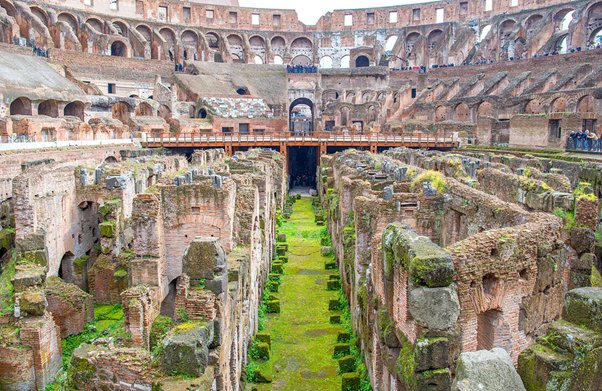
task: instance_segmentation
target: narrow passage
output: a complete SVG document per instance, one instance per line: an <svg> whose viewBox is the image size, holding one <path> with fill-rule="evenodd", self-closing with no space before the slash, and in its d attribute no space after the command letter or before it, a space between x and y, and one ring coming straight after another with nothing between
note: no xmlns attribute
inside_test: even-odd
<svg viewBox="0 0 602 391"><path fill-rule="evenodd" d="M269 361L257 361L259 371L268 375L273 381L269 384L254 384L251 389L264 390L324 391L341 390L341 379L337 359L333 357L334 348L343 329L340 324L330 324L330 316L337 313L329 310L329 301L337 298L337 290L326 290L329 278L338 278L338 270L325 270L325 263L333 258L321 255L321 235L325 234L325 227L315 224L311 198L304 197L294 203L290 219L279 228L278 232L286 234L288 247L288 262L284 264L284 273L281 277L278 292L271 293L280 300L280 313L267 315L264 333L270 334L271 350Z"/></svg>

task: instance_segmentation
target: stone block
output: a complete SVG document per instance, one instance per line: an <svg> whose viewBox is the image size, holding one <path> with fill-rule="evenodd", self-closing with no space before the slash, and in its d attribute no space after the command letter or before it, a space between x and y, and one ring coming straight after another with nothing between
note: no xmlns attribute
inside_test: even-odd
<svg viewBox="0 0 602 391"><path fill-rule="evenodd" d="M327 260L325 263L325 269L328 270L336 270L337 268L337 264L335 260Z"/></svg>
<svg viewBox="0 0 602 391"><path fill-rule="evenodd" d="M277 293L279 290L279 283L275 281L268 281L269 289L273 292Z"/></svg>
<svg viewBox="0 0 602 391"><path fill-rule="evenodd" d="M573 228L570 233L570 239L571 245L577 252L580 255L584 253L589 253L593 252L595 240L595 236L594 231L588 228Z"/></svg>
<svg viewBox="0 0 602 391"><path fill-rule="evenodd" d="M108 238L113 238L115 235L115 222L110 221L106 221L99 224L100 232L101 237Z"/></svg>
<svg viewBox="0 0 602 391"><path fill-rule="evenodd" d="M276 273L270 273L268 277L269 281L269 282L273 282L280 283L281 275L282 274Z"/></svg>
<svg viewBox="0 0 602 391"><path fill-rule="evenodd" d="M273 262L272 267L272 271L273 273L282 274L284 273L283 264L280 262Z"/></svg>
<svg viewBox="0 0 602 391"><path fill-rule="evenodd" d="M418 390L441 391L446 391L450 390L452 382L452 378L450 370L447 367L442 369L430 370L418 373L415 374L415 377Z"/></svg>
<svg viewBox="0 0 602 391"><path fill-rule="evenodd" d="M467 352L460 354L457 365L456 372L456 378L452 387L453 391L526 391L524 386L520 377L514 368L512 361L508 353L504 350L500 348L495 348L490 351L484 350L473 352Z"/></svg>
<svg viewBox="0 0 602 391"><path fill-rule="evenodd" d="M191 285L196 285L203 279L208 281L213 280L216 276L227 275L226 264L226 259L224 250L218 238L210 237L196 237L190 244L184 253L183 260L182 271L187 274L190 278Z"/></svg>
<svg viewBox="0 0 602 391"><path fill-rule="evenodd" d="M415 371L420 372L435 369L446 368L450 366L449 348L450 350L449 341L447 338L422 338L424 339L419 339L415 345L414 355L415 365Z"/></svg>
<svg viewBox="0 0 602 391"><path fill-rule="evenodd" d="M22 253L20 258L24 260L28 263L33 263L45 267L48 265L48 255L46 249L39 249L37 250L26 251Z"/></svg>
<svg viewBox="0 0 602 391"><path fill-rule="evenodd" d="M350 373L344 373L342 376L342 381L341 390L344 391L359 391L361 383L360 378L358 374L354 372Z"/></svg>
<svg viewBox="0 0 602 391"><path fill-rule="evenodd" d="M335 358L346 356L350 354L350 344L348 343L337 343L334 345L333 356Z"/></svg>
<svg viewBox="0 0 602 391"><path fill-rule="evenodd" d="M328 246L322 246L320 252L322 256L328 256L332 255L333 252L332 247Z"/></svg>
<svg viewBox="0 0 602 391"><path fill-rule="evenodd" d="M24 252L43 249L45 248L45 234L31 234L26 236L23 240L19 240L17 244L17 248L19 252Z"/></svg>
<svg viewBox="0 0 602 391"><path fill-rule="evenodd" d="M352 355L348 355L338 359L339 373L347 373L354 372L356 368L355 363L355 359Z"/></svg>
<svg viewBox="0 0 602 391"><path fill-rule="evenodd" d="M271 349L271 338L270 334L264 333L257 333L255 337L255 338L257 341L265 343L269 345Z"/></svg>
<svg viewBox="0 0 602 391"><path fill-rule="evenodd" d="M277 237L277 242L286 242L287 238L286 234L278 234Z"/></svg>
<svg viewBox="0 0 602 391"><path fill-rule="evenodd" d="M339 289L341 286L340 280L331 280L327 281L327 290L331 291L335 291Z"/></svg>
<svg viewBox="0 0 602 391"><path fill-rule="evenodd" d="M35 289L30 289L24 292L19 295L19 304L21 312L25 312L31 315L36 316L42 316L46 309L46 299L43 291L38 288L33 288Z"/></svg>
<svg viewBox="0 0 602 391"><path fill-rule="evenodd" d="M110 190L115 189L125 189L127 185L128 178L125 176L108 176L106 180L106 188Z"/></svg>
<svg viewBox="0 0 602 391"><path fill-rule="evenodd" d="M20 264L16 266L16 272L14 276L11 281L13 285L14 291L17 293L25 291L31 287L40 287L44 283L46 274L44 267L38 265L32 264Z"/></svg>
<svg viewBox="0 0 602 391"><path fill-rule="evenodd" d="M276 246L276 252L277 256L285 256L288 250L288 246L287 244L281 243Z"/></svg>
<svg viewBox="0 0 602 391"><path fill-rule="evenodd" d="M545 338L545 343L559 350L567 352L577 356L583 356L593 349L602 345L602 334L593 330L578 326L572 323L563 320L559 320L551 324Z"/></svg>
<svg viewBox="0 0 602 391"><path fill-rule="evenodd" d="M256 358L263 360L268 360L270 357L270 345L264 342L257 342L254 347L255 351L253 354Z"/></svg>
<svg viewBox="0 0 602 391"><path fill-rule="evenodd" d="M574 289L568 292L565 296L563 314L563 319L581 326L596 330L602 330L602 288L598 287L586 287Z"/></svg>
<svg viewBox="0 0 602 391"><path fill-rule="evenodd" d="M280 301L278 300L269 300L266 304L268 313L280 313Z"/></svg>
<svg viewBox="0 0 602 391"><path fill-rule="evenodd" d="M316 225L319 226L324 226L325 222L324 224L324 221L320 220L316 222Z"/></svg>
<svg viewBox="0 0 602 391"><path fill-rule="evenodd" d="M330 299L329 302L329 310L334 311L340 310L341 309L341 305L338 299Z"/></svg>
<svg viewBox="0 0 602 391"><path fill-rule="evenodd" d="M456 290L452 287L438 288L430 288L420 287L412 290L409 296L409 309L411 314L418 324L432 330L445 330L451 328L455 323L460 313L460 306Z"/></svg>
<svg viewBox="0 0 602 391"><path fill-rule="evenodd" d="M268 374L260 369L256 369L254 373L254 377L253 379L255 383L271 383L272 381L272 377Z"/></svg>
<svg viewBox="0 0 602 391"><path fill-rule="evenodd" d="M341 324L341 319L340 315L331 315L329 319L329 323L332 324Z"/></svg>
<svg viewBox="0 0 602 391"><path fill-rule="evenodd" d="M337 342L340 343L345 342L349 342L351 338L351 336L349 332L339 332L337 336Z"/></svg>
<svg viewBox="0 0 602 391"><path fill-rule="evenodd" d="M213 323L187 322L178 326L171 332L167 335L162 344L161 365L164 372L173 374L196 377L202 376L208 364L209 358L209 345L213 339Z"/></svg>
<svg viewBox="0 0 602 391"><path fill-rule="evenodd" d="M410 263L410 278L416 283L430 287L443 287L448 286L453 282L453 278L455 274L455 270L450 256L438 246L425 237L422 237L413 243L413 251L415 254Z"/></svg>

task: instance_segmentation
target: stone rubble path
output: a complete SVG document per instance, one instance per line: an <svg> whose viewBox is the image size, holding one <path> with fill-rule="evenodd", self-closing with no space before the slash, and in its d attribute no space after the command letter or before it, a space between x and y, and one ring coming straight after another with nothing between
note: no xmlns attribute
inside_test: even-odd
<svg viewBox="0 0 602 391"><path fill-rule="evenodd" d="M271 384L271 390L312 391L337 391L341 389L341 377L338 373L338 363L332 356L338 333L342 328L338 325L330 325L328 305L330 299L336 298L336 292L326 290L327 277L337 271L326 271L324 265L326 258L320 255L320 232L323 228L315 224L311 198L304 197L294 203L291 218L279 229L279 233L286 233L289 247L289 261L285 265L279 292L275 294L280 298L281 314L269 315L266 332L271 335L272 343L271 358L265 365L272 365L273 380Z"/></svg>

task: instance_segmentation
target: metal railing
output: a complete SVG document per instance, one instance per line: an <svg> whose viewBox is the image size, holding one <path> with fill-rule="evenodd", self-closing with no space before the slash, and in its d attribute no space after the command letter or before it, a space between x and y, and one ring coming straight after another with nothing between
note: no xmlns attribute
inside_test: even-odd
<svg viewBox="0 0 602 391"><path fill-rule="evenodd" d="M594 140L590 138L583 138L585 139L577 138L573 138L569 136L566 143L566 150L569 151L579 152L598 153L602 154L602 139Z"/></svg>
<svg viewBox="0 0 602 391"><path fill-rule="evenodd" d="M418 144L451 144L459 142L453 135L436 135L419 133L401 134L373 133L350 133L328 132L314 132L306 134L298 134L291 132L282 132L278 133L257 134L235 133L185 134L181 135L165 134L147 134L142 137L142 143L155 143L168 144L191 143L267 143L271 144L284 143L365 143L377 144L381 143Z"/></svg>

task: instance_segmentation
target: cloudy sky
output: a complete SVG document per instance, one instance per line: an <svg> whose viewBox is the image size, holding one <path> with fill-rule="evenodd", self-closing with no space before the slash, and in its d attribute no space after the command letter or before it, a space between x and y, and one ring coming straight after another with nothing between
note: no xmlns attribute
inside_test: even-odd
<svg viewBox="0 0 602 391"><path fill-rule="evenodd" d="M272 8L283 9L295 8L299 16L300 20L306 24L315 24L321 15L336 9L363 8L410 4L426 1L424 0L300 0L296 1L272 0L239 0L239 4L244 7Z"/></svg>

